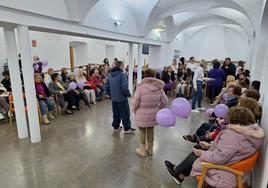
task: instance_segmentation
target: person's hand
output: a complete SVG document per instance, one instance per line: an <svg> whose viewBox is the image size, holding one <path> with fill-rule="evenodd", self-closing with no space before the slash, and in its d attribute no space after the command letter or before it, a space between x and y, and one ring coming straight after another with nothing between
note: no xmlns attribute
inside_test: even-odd
<svg viewBox="0 0 268 188"><path fill-rule="evenodd" d="M79 94L79 91L75 90L74 90L76 94Z"/></svg>
<svg viewBox="0 0 268 188"><path fill-rule="evenodd" d="M221 118L217 118L217 122L219 126L220 125L223 123L224 123L225 120Z"/></svg>
<svg viewBox="0 0 268 188"><path fill-rule="evenodd" d="M198 144L204 149L208 149L210 146L210 144L204 141L202 141Z"/></svg>
<svg viewBox="0 0 268 188"><path fill-rule="evenodd" d="M44 95L39 95L40 100L41 99L45 99L47 97L42 96Z"/></svg>
<svg viewBox="0 0 268 188"><path fill-rule="evenodd" d="M199 149L193 148L192 151L197 157L200 157L203 151Z"/></svg>
<svg viewBox="0 0 268 188"><path fill-rule="evenodd" d="M210 82L211 81L217 80L214 78L210 78Z"/></svg>
<svg viewBox="0 0 268 188"><path fill-rule="evenodd" d="M208 139L211 139L214 132L211 132L207 131L205 136L207 140Z"/></svg>
<svg viewBox="0 0 268 188"><path fill-rule="evenodd" d="M108 95L105 96L106 99L110 99L110 96Z"/></svg>

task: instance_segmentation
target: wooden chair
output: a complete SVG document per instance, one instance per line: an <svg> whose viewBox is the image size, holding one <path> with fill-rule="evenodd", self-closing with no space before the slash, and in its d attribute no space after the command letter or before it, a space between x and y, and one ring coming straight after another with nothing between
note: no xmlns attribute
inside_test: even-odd
<svg viewBox="0 0 268 188"><path fill-rule="evenodd" d="M236 175L237 177L237 188L245 188L245 184L243 181L243 177L246 172L251 172L259 156L259 151L256 152L256 153L246 159L243 160L233 164L227 166L223 165L217 165L203 162L202 165L202 172L201 176L197 176L198 185L197 188L202 188L203 184L205 184L205 177L208 170L209 169L218 169L227 171L232 173Z"/></svg>
<svg viewBox="0 0 268 188"><path fill-rule="evenodd" d="M9 125L12 126L13 119L12 115L15 114L14 101L13 96L11 95L8 96L9 106L10 115L9 120ZM39 105L37 102L38 106L37 105L38 109L38 114L40 123L42 123L42 117ZM27 112L27 107L26 105L24 109L25 113ZM22 97L25 99L25 96Z"/></svg>

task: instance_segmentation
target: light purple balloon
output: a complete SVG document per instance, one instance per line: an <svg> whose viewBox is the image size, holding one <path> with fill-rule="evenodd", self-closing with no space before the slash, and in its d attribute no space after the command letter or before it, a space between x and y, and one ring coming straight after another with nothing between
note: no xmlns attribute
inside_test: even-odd
<svg viewBox="0 0 268 188"><path fill-rule="evenodd" d="M43 60L41 61L42 65L43 66L47 66L48 65L48 61L47 60Z"/></svg>
<svg viewBox="0 0 268 188"><path fill-rule="evenodd" d="M220 104L216 106L214 110L215 115L219 118L223 118L226 119L228 114L229 110L228 106L224 104Z"/></svg>
<svg viewBox="0 0 268 188"><path fill-rule="evenodd" d="M157 123L161 126L164 127L170 127L175 126L176 122L176 117L172 112L170 109L166 108L159 110L156 116Z"/></svg>
<svg viewBox="0 0 268 188"><path fill-rule="evenodd" d="M81 89L83 89L85 84L84 85L84 81L79 81L77 84L77 86Z"/></svg>
<svg viewBox="0 0 268 188"><path fill-rule="evenodd" d="M222 98L225 100L227 100L228 96L229 97L227 93L224 93Z"/></svg>
<svg viewBox="0 0 268 188"><path fill-rule="evenodd" d="M69 89L74 90L77 88L77 84L75 82L71 82L69 85Z"/></svg>
<svg viewBox="0 0 268 188"><path fill-rule="evenodd" d="M180 117L183 118L187 118L189 115L191 111L191 106L188 100L184 98L180 98L182 97L174 99L171 105L171 110L175 115Z"/></svg>
<svg viewBox="0 0 268 188"><path fill-rule="evenodd" d="M214 111L214 109L212 108L210 108L206 110L205 115L206 117L210 117L211 115Z"/></svg>

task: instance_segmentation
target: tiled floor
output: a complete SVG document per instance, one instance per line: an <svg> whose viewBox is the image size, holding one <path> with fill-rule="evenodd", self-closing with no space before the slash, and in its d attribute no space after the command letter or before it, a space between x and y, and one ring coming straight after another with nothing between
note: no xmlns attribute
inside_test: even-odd
<svg viewBox="0 0 268 188"><path fill-rule="evenodd" d="M186 142L181 138L182 134L189 133L193 131L204 119L202 114L193 114L187 119L177 119L176 127L172 128L165 128L157 127L155 133L155 151L153 157L145 158L139 158L135 153L135 149L138 145L138 139L137 135L113 134L110 124L112 119L111 106L110 101L104 101L93 107L91 112L87 107L73 115L59 117L48 126L41 126L42 138L42 142L35 144L31 144L29 139L19 140L17 138L15 126L11 128L6 124L0 123L0 188L97 188L173 188L177 187L188 188L192 188L196 187L196 182L194 178L189 178L180 186L176 185L170 177L165 168L164 164L164 160L168 159L177 163L181 161L191 150L192 144Z"/></svg>

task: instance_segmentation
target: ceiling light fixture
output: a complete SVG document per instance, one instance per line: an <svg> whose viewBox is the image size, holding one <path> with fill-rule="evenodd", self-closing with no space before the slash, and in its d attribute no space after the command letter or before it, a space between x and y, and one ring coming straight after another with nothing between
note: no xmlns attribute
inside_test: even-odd
<svg viewBox="0 0 268 188"><path fill-rule="evenodd" d="M121 22L117 21L115 21L114 24L116 26L121 26L123 24Z"/></svg>

